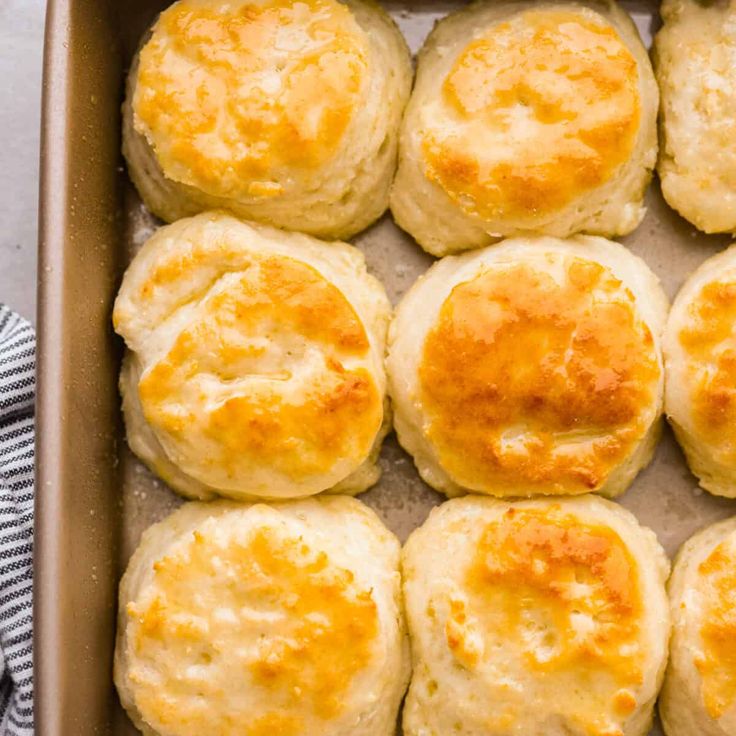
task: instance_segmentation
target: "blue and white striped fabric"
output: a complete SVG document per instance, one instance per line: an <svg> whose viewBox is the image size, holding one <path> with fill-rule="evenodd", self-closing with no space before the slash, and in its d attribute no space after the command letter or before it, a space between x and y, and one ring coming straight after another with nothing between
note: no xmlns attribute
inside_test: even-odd
<svg viewBox="0 0 736 736"><path fill-rule="evenodd" d="M32 736L34 732L33 705L32 596L33 581L32 574L34 478L35 335L31 326L0 303L0 736Z"/></svg>

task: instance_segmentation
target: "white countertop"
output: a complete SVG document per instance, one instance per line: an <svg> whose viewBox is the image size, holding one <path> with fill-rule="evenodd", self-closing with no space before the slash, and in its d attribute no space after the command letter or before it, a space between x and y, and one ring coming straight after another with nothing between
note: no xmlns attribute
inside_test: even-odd
<svg viewBox="0 0 736 736"><path fill-rule="evenodd" d="M40 108L45 0L0 0L0 300L35 324L39 133L40 125Z"/></svg>

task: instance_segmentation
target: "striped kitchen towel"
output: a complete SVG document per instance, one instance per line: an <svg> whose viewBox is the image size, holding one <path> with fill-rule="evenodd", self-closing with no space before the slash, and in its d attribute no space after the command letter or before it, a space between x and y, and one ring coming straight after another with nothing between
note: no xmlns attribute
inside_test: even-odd
<svg viewBox="0 0 736 736"><path fill-rule="evenodd" d="M0 736L32 736L34 732L33 705L32 595L33 577L32 560L34 505L34 432L35 370L35 337L33 327L0 303L0 713Z"/></svg>

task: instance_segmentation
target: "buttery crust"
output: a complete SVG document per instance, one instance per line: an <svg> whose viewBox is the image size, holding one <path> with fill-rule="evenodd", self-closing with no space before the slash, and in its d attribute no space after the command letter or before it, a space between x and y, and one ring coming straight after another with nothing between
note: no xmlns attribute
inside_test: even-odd
<svg viewBox="0 0 736 736"><path fill-rule="evenodd" d="M353 493L363 491L378 479L377 455L391 419L385 406L384 343L391 308L381 284L367 273L361 252L345 243L325 243L306 236L242 222L222 213L207 213L161 228L144 246L127 270L114 308L114 326L129 347L120 378L128 441L132 450L180 494L203 499L219 494L235 498L291 498L331 490Z"/></svg>
<svg viewBox="0 0 736 736"><path fill-rule="evenodd" d="M411 85L409 50L395 24L377 4L360 0L302 0L178 0L160 15L131 67L124 110L123 148L132 178L149 210L169 222L209 209L227 209L240 217L329 238L347 238L376 220L387 207L388 191L395 170L398 128Z"/></svg>
<svg viewBox="0 0 736 736"><path fill-rule="evenodd" d="M574 495L594 491L610 496L621 494L652 455L659 433L664 385L660 340L668 304L656 277L643 262L620 245L598 238L580 236L566 241L550 238L512 239L481 251L443 259L415 284L401 302L389 332L388 376L399 441L411 455L424 481L450 496L472 491L505 497L550 494Z"/></svg>
<svg viewBox="0 0 736 736"><path fill-rule="evenodd" d="M509 502L467 495L434 509L426 523L411 535L402 554L403 583L412 648L413 676L404 709L405 736L456 734L460 736L566 736L573 733L594 736L644 736L651 726L653 709L666 664L670 621L664 585L670 566L655 536L622 507L594 496Z"/></svg>
<svg viewBox="0 0 736 736"><path fill-rule="evenodd" d="M733 146L736 127L736 11L731 3L724 0L704 3L691 0L664 0L660 10L664 23L654 40L653 56L661 97L660 122L660 155L657 168L664 196L669 205L705 233L736 231L736 152Z"/></svg>
<svg viewBox="0 0 736 736"><path fill-rule="evenodd" d="M732 332L736 317L736 247L732 246L727 250L705 261L686 281L674 301L663 340L667 378L665 409L693 473L698 476L701 486L713 494L736 498L736 338Z"/></svg>
<svg viewBox="0 0 736 736"><path fill-rule="evenodd" d="M419 54L416 84L402 125L399 166L391 197L391 208L397 222L434 256L487 245L500 237L536 233L565 237L580 232L610 236L626 234L638 225L644 214L643 197L656 157L657 90L648 56L630 18L614 2L476 2L439 22Z"/></svg>
<svg viewBox="0 0 736 736"><path fill-rule="evenodd" d="M189 503L146 532L122 579L114 678L124 707L145 736L351 736L394 736L397 711L409 677L409 654L401 601L398 541L371 510L353 498L329 497L268 506L236 504L231 502Z"/></svg>
<svg viewBox="0 0 736 736"><path fill-rule="evenodd" d="M736 656L733 651L736 640L736 573L736 519L732 518L708 527L687 541L678 554L668 588L673 621L673 633L668 667L659 707L662 723L667 736L729 736L736 731Z"/></svg>

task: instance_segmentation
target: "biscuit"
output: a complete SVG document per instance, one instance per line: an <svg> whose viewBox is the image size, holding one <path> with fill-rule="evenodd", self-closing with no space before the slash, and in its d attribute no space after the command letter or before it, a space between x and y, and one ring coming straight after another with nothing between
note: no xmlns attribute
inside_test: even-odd
<svg viewBox="0 0 736 736"><path fill-rule="evenodd" d="M734 652L736 631L736 518L710 526L690 539L678 553L669 585L673 630L669 663L659 705L661 720L667 736L730 736L736 732L736 656Z"/></svg>
<svg viewBox="0 0 736 736"><path fill-rule="evenodd" d="M666 373L665 411L686 456L691 470L699 479L702 487L717 495L736 497L736 339L732 327L736 321L736 246L707 260L693 273L680 290L672 306L663 339Z"/></svg>
<svg viewBox="0 0 736 736"><path fill-rule="evenodd" d="M420 475L433 487L451 496L468 490L500 496L597 492L610 496L620 495L651 457L659 434L664 382L659 338L666 318L667 302L657 279L643 261L618 244L588 235L564 241L552 238L512 239L486 249L440 260L403 298L389 332L388 376L399 442L413 456Z"/></svg>
<svg viewBox="0 0 736 736"><path fill-rule="evenodd" d="M411 234L424 249L437 256L490 244L500 237L535 234L565 237L580 232L609 236L631 232L644 217L643 196L656 160L657 90L649 60L632 20L613 2L594 0L590 3L504 0L497 2L477 2L445 18L433 30L419 55L416 82L402 126L398 169L389 204L397 223Z"/></svg>
<svg viewBox="0 0 736 736"><path fill-rule="evenodd" d="M128 442L132 450L176 491L191 498L208 498L212 496L283 498L305 496L329 489L352 494L364 490L378 480L377 456L390 422L385 400L384 345L391 308L381 284L367 273L362 253L345 243L325 243L304 235L243 222L222 213L206 213L159 229L140 251L126 272L114 309L114 326L129 348L120 377Z"/></svg>
<svg viewBox="0 0 736 736"><path fill-rule="evenodd" d="M654 703L666 665L669 630L669 612L664 585L670 566L653 532L643 527L622 507L594 496L509 502L469 495L435 508L426 523L411 535L402 554L403 585L412 650L413 676L404 709L404 736L446 735L469 736L566 736L577 733L592 736L644 736L651 726Z"/></svg>
<svg viewBox="0 0 736 736"><path fill-rule="evenodd" d="M736 231L736 152L733 145L736 125L736 9L724 0L706 3L695 0L664 0L660 9L664 25L655 38L653 53L655 71L661 94L660 125L660 155L657 167L663 194L668 204L697 227L708 233Z"/></svg>
<svg viewBox="0 0 736 736"><path fill-rule="evenodd" d="M328 238L346 238L368 226L385 211L395 167L399 124L410 89L412 72L408 48L394 23L376 3L359 0L178 0L160 15L131 66L124 109L123 148L131 177L147 207L168 223L210 209L225 209L243 218Z"/></svg>
<svg viewBox="0 0 736 736"><path fill-rule="evenodd" d="M399 705L409 679L409 654L401 601L399 565L400 545L369 508L349 497L329 497L277 504L189 503L146 532L121 582L119 617L114 673L121 701L136 726L149 736L393 736Z"/></svg>

